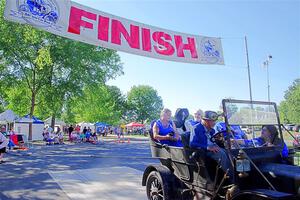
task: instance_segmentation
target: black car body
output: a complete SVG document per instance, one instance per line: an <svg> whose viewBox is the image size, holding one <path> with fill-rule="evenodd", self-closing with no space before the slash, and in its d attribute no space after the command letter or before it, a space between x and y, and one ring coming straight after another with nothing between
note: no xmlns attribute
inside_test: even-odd
<svg viewBox="0 0 300 200"><path fill-rule="evenodd" d="M160 159L161 165L151 165L146 168L143 177L142 184L146 187L148 199L162 200L191 199L215 199L238 200L278 200L282 199L287 200L300 199L300 167L294 165L292 151L289 157L282 158L283 145L275 146L240 148L233 148L231 142L228 138L225 143L226 151L231 159L235 172L235 184L239 189L231 195L227 195L231 187L225 173L221 170L218 163L206 157L206 149L193 149L189 147L189 132L185 132L182 136L182 141L185 147L174 147L161 144L152 138L150 140L152 156ZM256 106L264 106L265 112L254 113L252 117L256 117L258 122L272 124L277 123L281 139L283 139L281 129L276 103L262 102L253 102L229 99L231 100L223 100L223 106L225 121L228 127L243 118L245 113L234 113L228 111L229 105L248 106L249 111L246 115L253 114L251 110ZM257 126L262 124L250 122L246 120L240 120L240 125L249 125ZM250 163L251 170L240 170L244 163ZM227 129L228 136L231 129Z"/></svg>

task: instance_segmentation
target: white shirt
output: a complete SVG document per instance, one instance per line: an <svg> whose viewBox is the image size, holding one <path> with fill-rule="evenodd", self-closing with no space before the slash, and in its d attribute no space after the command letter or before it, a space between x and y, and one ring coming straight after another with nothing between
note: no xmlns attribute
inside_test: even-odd
<svg viewBox="0 0 300 200"><path fill-rule="evenodd" d="M1 132L0 134L0 141L1 145L0 143L0 149L1 149L7 146L9 142L9 141Z"/></svg>

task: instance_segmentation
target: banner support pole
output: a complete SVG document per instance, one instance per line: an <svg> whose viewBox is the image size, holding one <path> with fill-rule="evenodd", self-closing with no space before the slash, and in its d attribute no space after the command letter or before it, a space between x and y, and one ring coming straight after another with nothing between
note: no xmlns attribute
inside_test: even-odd
<svg viewBox="0 0 300 200"><path fill-rule="evenodd" d="M250 101L253 101L252 96L251 80L250 64L249 63L248 47L247 42L247 38L245 35L245 45L246 55L247 63L248 79L249 89L250 97Z"/></svg>

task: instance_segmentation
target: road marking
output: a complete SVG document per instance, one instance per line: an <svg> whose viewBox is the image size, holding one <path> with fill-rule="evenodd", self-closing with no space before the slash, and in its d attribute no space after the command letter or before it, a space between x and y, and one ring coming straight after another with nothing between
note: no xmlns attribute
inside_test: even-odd
<svg viewBox="0 0 300 200"><path fill-rule="evenodd" d="M99 199L104 200L132 200L136 199L141 200L147 200L146 195L145 188L141 186L142 172L128 167L112 167L110 168L97 168L82 170L73 170L57 172L49 172L50 176L54 179L66 194L73 200Z"/></svg>

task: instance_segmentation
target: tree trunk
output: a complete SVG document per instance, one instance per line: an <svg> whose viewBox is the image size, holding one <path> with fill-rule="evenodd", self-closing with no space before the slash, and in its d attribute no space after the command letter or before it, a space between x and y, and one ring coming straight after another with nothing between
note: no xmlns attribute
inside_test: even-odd
<svg viewBox="0 0 300 200"><path fill-rule="evenodd" d="M36 96L35 92L32 92L31 105L29 116L30 117L29 128L29 133L28 140L32 141L32 119L35 107L35 100Z"/></svg>
<svg viewBox="0 0 300 200"><path fill-rule="evenodd" d="M54 114L52 114L51 122L51 126L54 131L55 123L55 119L56 115Z"/></svg>

